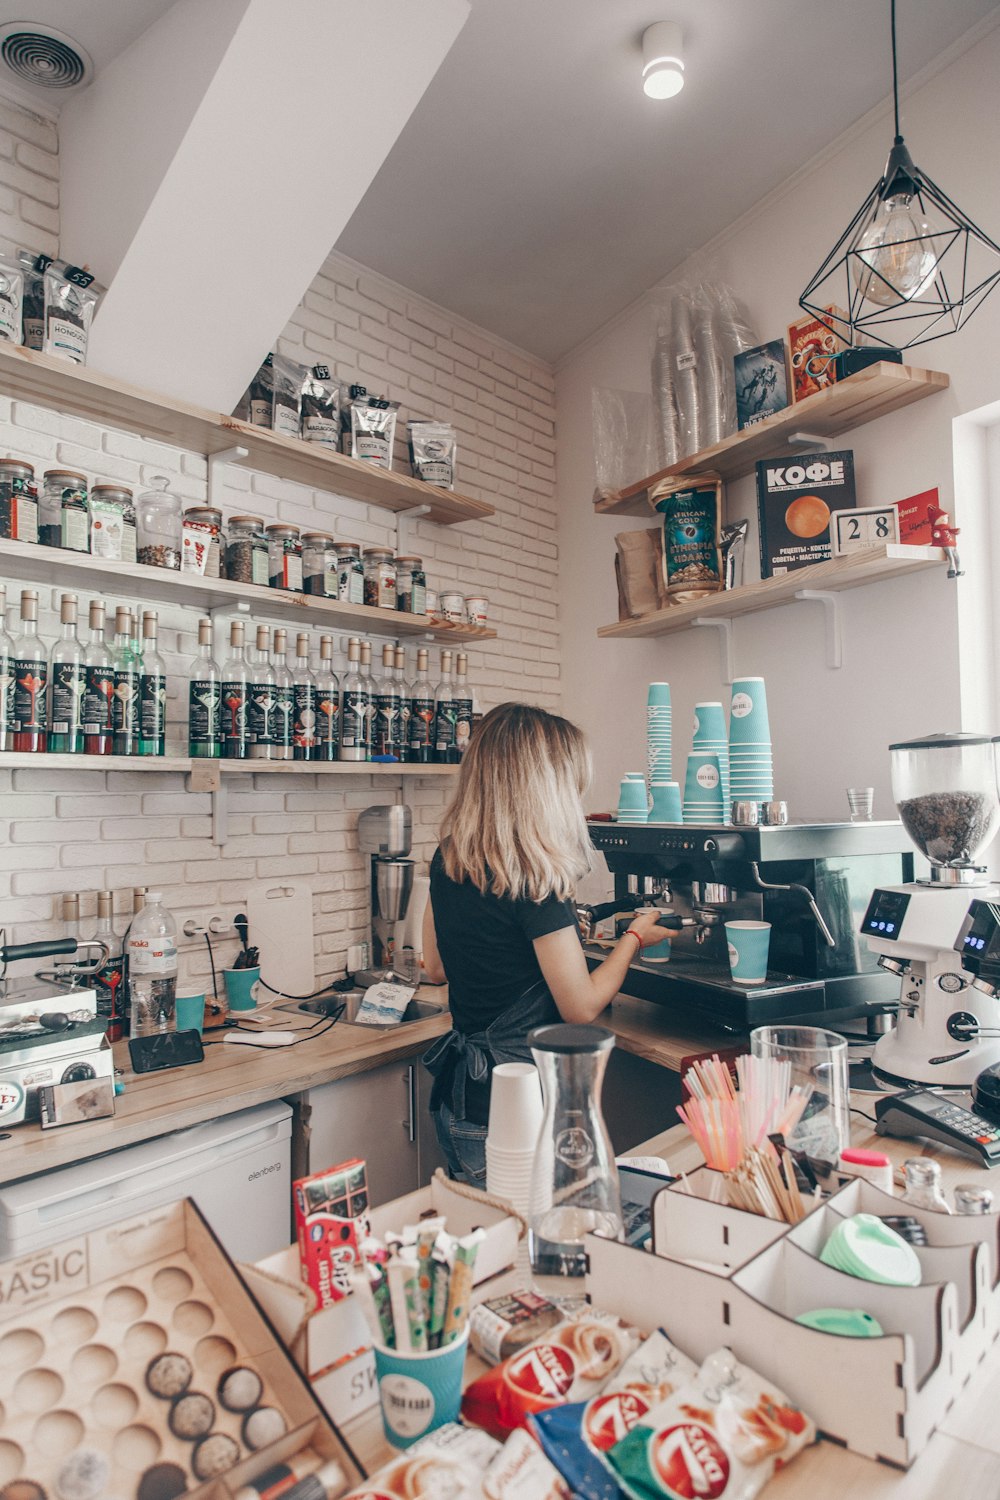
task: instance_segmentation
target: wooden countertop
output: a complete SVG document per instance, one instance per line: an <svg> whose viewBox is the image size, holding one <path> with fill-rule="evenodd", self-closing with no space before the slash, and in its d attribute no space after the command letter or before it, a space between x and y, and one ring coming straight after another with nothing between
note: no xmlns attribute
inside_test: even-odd
<svg viewBox="0 0 1000 1500"><path fill-rule="evenodd" d="M418 1056L450 1025L446 987L424 986L419 997L441 1006L440 1014L385 1034L342 1024L309 1036L311 1018L273 1011L260 1011L260 1024L303 1031L307 1039L288 1047L255 1049L223 1043L219 1031L207 1033L203 1064L137 1076L132 1072L126 1043L115 1044L115 1061L126 1090L116 1101L115 1118L46 1131L33 1124L12 1126L9 1140L0 1140L0 1184L70 1164L280 1098L289 1098L323 1084ZM721 1045L723 1034L679 1035L671 1027L669 1011L646 1001L620 996L599 1020L615 1032L619 1046L677 1072L682 1057Z"/></svg>
<svg viewBox="0 0 1000 1500"><path fill-rule="evenodd" d="M204 1063L138 1076L132 1072L126 1043L115 1044L115 1061L126 1091L117 1098L114 1118L44 1131L36 1124L11 1126L10 1140L0 1141L0 1184L86 1159L256 1105L303 1093L311 1088L419 1055L450 1023L445 990L426 987L419 996L443 1006L440 1014L386 1033L340 1024L310 1036L311 1017L283 1012L261 1012L262 1024L301 1031L307 1039L290 1046L258 1049L224 1043L220 1030L207 1032Z"/></svg>

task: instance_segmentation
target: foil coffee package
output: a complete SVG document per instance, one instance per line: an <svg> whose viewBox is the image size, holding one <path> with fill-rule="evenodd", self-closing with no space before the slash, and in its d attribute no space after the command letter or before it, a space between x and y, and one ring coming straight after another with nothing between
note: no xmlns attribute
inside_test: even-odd
<svg viewBox="0 0 1000 1500"><path fill-rule="evenodd" d="M45 320L45 307L44 268L48 258L28 248L18 248L17 261L23 276L22 311L22 342L26 347L40 352L43 348Z"/></svg>
<svg viewBox="0 0 1000 1500"><path fill-rule="evenodd" d="M722 519L722 480L717 474L705 474L694 483L689 479L666 479L649 489L650 504L663 518L663 575L668 603L681 603L696 600L723 589L724 579L721 545Z"/></svg>
<svg viewBox="0 0 1000 1500"><path fill-rule="evenodd" d="M350 404L350 456L388 470L392 468L394 435L399 402L363 394L354 396L353 392L359 388L352 387L352 398Z"/></svg>
<svg viewBox="0 0 1000 1500"><path fill-rule="evenodd" d="M95 309L104 289L98 286L90 272L62 261L48 261L44 270L44 327L42 351L81 365L86 363L90 328Z"/></svg>
<svg viewBox="0 0 1000 1500"><path fill-rule="evenodd" d="M407 426L413 475L416 479L450 490L454 488L457 447L455 429L450 424L432 421L410 421Z"/></svg>
<svg viewBox="0 0 1000 1500"><path fill-rule="evenodd" d="M308 442L317 443L338 449L340 434L340 385L326 365L316 365L306 373L302 384L301 405L301 437Z"/></svg>
<svg viewBox="0 0 1000 1500"><path fill-rule="evenodd" d="M0 340L17 344L21 343L22 333L22 312L24 273L16 260L0 252Z"/></svg>
<svg viewBox="0 0 1000 1500"><path fill-rule="evenodd" d="M272 358L272 375L273 379L272 406L270 425L273 431L292 437L299 437L300 428L301 398L303 385L307 372L304 366L285 356L274 354Z"/></svg>

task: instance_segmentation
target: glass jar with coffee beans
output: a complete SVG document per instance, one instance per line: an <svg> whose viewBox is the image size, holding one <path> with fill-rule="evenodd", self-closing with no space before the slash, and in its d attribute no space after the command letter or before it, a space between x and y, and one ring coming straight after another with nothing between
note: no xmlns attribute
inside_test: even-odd
<svg viewBox="0 0 1000 1500"><path fill-rule="evenodd" d="M397 608L401 611L421 615L426 614L426 577L423 567L422 559L415 556L401 555L396 558L397 579L396 584Z"/></svg>
<svg viewBox="0 0 1000 1500"><path fill-rule="evenodd" d="M391 550L377 547L364 549L364 603L369 606L395 610L396 606L396 587L397 579L395 559Z"/></svg>
<svg viewBox="0 0 1000 1500"><path fill-rule="evenodd" d="M302 567L304 591L308 594L323 597L337 597L337 558L333 536L322 532L307 532L302 535Z"/></svg>
<svg viewBox="0 0 1000 1500"><path fill-rule="evenodd" d="M262 517L252 515L238 515L230 518L227 528L226 563L226 576L231 580L247 584L269 586L269 547Z"/></svg>
<svg viewBox="0 0 1000 1500"><path fill-rule="evenodd" d="M45 472L39 509L39 540L42 544L85 553L89 551L88 483L85 474L66 469L53 469Z"/></svg>
<svg viewBox="0 0 1000 1500"><path fill-rule="evenodd" d="M136 502L138 542L137 561L148 566L178 571L181 566L182 508L181 499L169 490L169 480L163 476L156 476L150 482L150 488L139 495Z"/></svg>
<svg viewBox="0 0 1000 1500"><path fill-rule="evenodd" d="M271 587L300 592L303 586L302 571L302 547L299 528L285 523L275 523L264 528L268 543L269 559L269 583Z"/></svg>

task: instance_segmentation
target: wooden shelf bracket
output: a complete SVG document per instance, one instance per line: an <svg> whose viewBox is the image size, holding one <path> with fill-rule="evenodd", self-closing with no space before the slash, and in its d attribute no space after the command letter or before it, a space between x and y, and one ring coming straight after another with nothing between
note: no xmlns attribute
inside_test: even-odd
<svg viewBox="0 0 1000 1500"><path fill-rule="evenodd" d="M720 657L722 680L726 685L731 685L735 676L734 656L733 623L732 618L697 616L689 623L696 627L711 627L719 633Z"/></svg>
<svg viewBox="0 0 1000 1500"><path fill-rule="evenodd" d="M221 470L229 464L245 460L249 457L249 449L241 445L235 445L208 455L208 473L207 496L208 504L221 509L223 492Z"/></svg>
<svg viewBox="0 0 1000 1500"><path fill-rule="evenodd" d="M825 621L827 665L832 671L843 667L843 636L839 594L830 591L809 589L796 590L794 600L819 603L823 606Z"/></svg>

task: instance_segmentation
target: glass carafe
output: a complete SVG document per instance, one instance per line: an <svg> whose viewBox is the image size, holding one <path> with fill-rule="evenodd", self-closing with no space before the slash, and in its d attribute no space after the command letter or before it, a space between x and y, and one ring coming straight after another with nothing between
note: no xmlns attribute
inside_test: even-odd
<svg viewBox="0 0 1000 1500"><path fill-rule="evenodd" d="M600 1102L603 1080L615 1036L600 1026L553 1024L534 1029L527 1038L542 1081L545 1111L532 1173L529 1243L532 1271L537 1275L583 1275L586 1269L585 1235L591 1231L616 1240L623 1237L623 1224L618 1173Z"/></svg>

